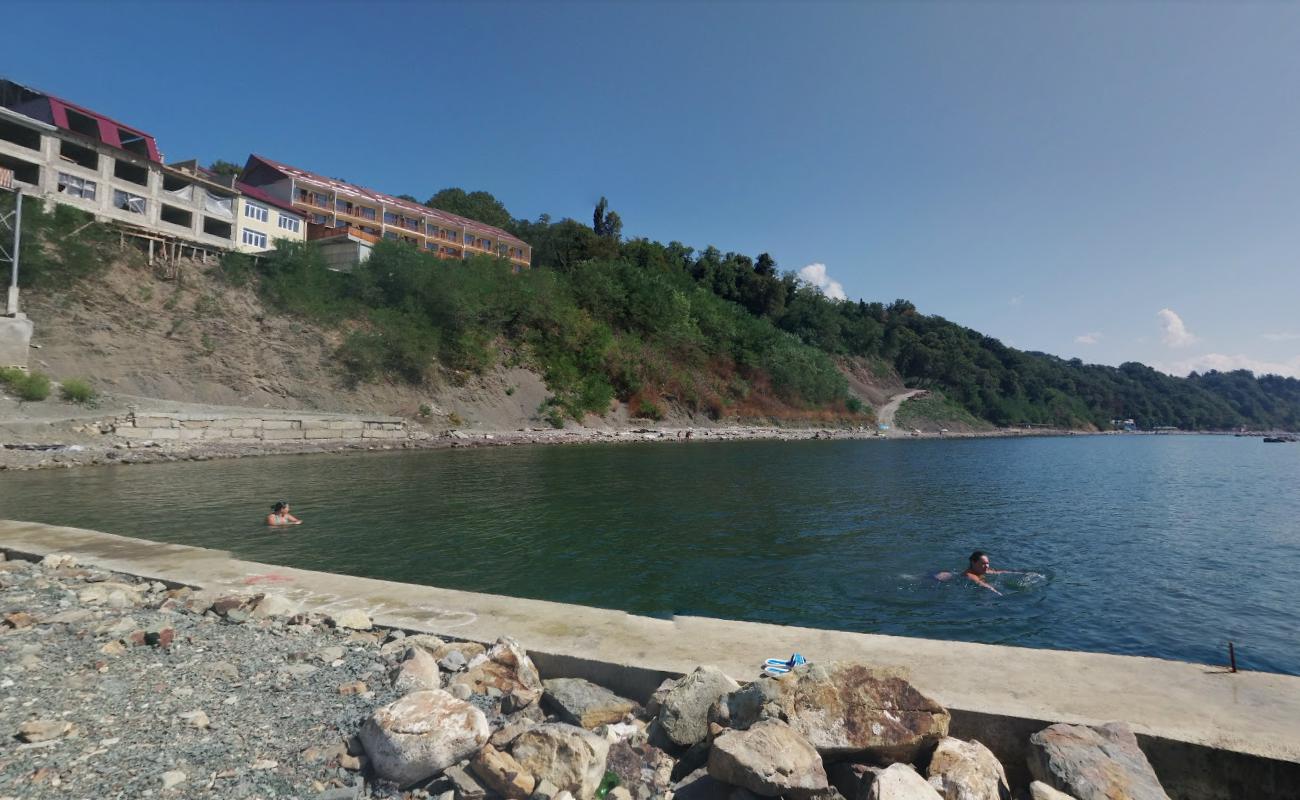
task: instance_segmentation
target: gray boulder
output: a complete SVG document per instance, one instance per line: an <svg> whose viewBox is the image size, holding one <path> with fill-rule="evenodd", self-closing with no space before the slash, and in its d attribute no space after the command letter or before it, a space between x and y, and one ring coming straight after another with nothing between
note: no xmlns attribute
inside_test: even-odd
<svg viewBox="0 0 1300 800"><path fill-rule="evenodd" d="M704 741L708 732L708 713L711 706L725 696L740 689L740 685L715 666L699 666L696 670L656 692L654 703L658 707L657 716L660 729L676 745L687 746Z"/></svg>
<svg viewBox="0 0 1300 800"><path fill-rule="evenodd" d="M429 652L421 647L409 647L406 652L404 658L393 673L392 678L394 689L403 694L415 691L437 689L441 687L441 676L438 665Z"/></svg>
<svg viewBox="0 0 1300 800"><path fill-rule="evenodd" d="M907 763L895 763L878 773L873 781L867 794L868 800L940 800L940 796L933 787Z"/></svg>
<svg viewBox="0 0 1300 800"><path fill-rule="evenodd" d="M1028 766L1034 779L1082 800L1169 800L1130 728L1125 723L1114 722L1096 727L1061 724L1053 725L1031 736Z"/></svg>
<svg viewBox="0 0 1300 800"><path fill-rule="evenodd" d="M440 690L426 690L411 693L392 703L377 710L362 726L359 738L378 776L404 786L430 777L478 751L488 739L490 731L485 716L476 708Z"/></svg>
<svg viewBox="0 0 1300 800"><path fill-rule="evenodd" d="M945 709L896 673L851 662L832 662L803 665L778 678L762 678L727 696L714 710L720 722L742 730L763 719L783 719L811 742L822 756L841 757L869 756L882 762L909 761L947 735L951 715Z"/></svg>
<svg viewBox="0 0 1300 800"><path fill-rule="evenodd" d="M928 771L930 784L947 800L1010 800L1010 791L1003 766L989 749L979 742L946 737L938 745L931 759Z"/></svg>
<svg viewBox="0 0 1300 800"><path fill-rule="evenodd" d="M633 743L629 741L617 741L611 745L607 758L606 770L614 773L619 777L621 785L627 787L635 797L647 797L665 794L673 785L672 777L675 761L664 751L648 743Z"/></svg>
<svg viewBox="0 0 1300 800"><path fill-rule="evenodd" d="M601 686L579 678L558 678L544 681L546 703L566 722L589 729L605 724L619 722L639 707L635 702L619 696Z"/></svg>
<svg viewBox="0 0 1300 800"><path fill-rule="evenodd" d="M673 800L729 800L730 795L735 788L714 778L708 774L707 767L702 767L682 777L672 788Z"/></svg>
<svg viewBox="0 0 1300 800"><path fill-rule="evenodd" d="M604 775L610 744L607 740L579 727L565 723L547 723L526 730L513 740L510 752L523 769L540 781L547 780L561 791L568 791L580 800L591 800Z"/></svg>
<svg viewBox="0 0 1300 800"><path fill-rule="evenodd" d="M708 756L708 774L717 780L748 789L756 794L769 797L807 798L816 793L825 791L829 785L820 756L806 738L786 724L776 719L759 721L747 729L726 731L714 740Z"/></svg>

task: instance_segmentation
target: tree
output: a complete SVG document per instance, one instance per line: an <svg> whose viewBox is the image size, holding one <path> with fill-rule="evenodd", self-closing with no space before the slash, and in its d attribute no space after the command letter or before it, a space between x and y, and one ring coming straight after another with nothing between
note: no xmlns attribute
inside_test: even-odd
<svg viewBox="0 0 1300 800"><path fill-rule="evenodd" d="M618 213L607 210L608 206L607 199L603 195L593 211L593 229L597 236L617 242L621 237L622 223Z"/></svg>
<svg viewBox="0 0 1300 800"><path fill-rule="evenodd" d="M760 275L766 277L775 276L777 271L777 263L768 253L764 252L759 255L755 263L754 268L755 272Z"/></svg>
<svg viewBox="0 0 1300 800"><path fill-rule="evenodd" d="M400 194L395 196L398 198L412 203L419 204L419 202L415 196L408 194Z"/></svg>
<svg viewBox="0 0 1300 800"><path fill-rule="evenodd" d="M242 165L237 163L219 159L210 163L207 168L211 172L221 176L238 176L242 171Z"/></svg>
<svg viewBox="0 0 1300 800"><path fill-rule="evenodd" d="M463 189L452 187L440 191L427 200L425 205L465 217L503 229L512 224L512 217L502 202L486 191L476 191L467 193Z"/></svg>

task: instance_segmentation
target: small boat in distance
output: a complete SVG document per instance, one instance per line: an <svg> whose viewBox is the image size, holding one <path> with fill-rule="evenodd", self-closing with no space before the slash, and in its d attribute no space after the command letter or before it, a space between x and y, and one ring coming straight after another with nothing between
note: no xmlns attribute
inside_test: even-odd
<svg viewBox="0 0 1300 800"><path fill-rule="evenodd" d="M1290 435L1285 435L1281 436L1265 436L1262 440L1266 443L1293 443L1297 442L1297 437Z"/></svg>

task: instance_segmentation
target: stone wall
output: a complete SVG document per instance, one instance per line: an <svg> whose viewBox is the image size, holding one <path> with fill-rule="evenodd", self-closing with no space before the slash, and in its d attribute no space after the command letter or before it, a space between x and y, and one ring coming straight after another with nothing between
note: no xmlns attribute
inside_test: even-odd
<svg viewBox="0 0 1300 800"><path fill-rule="evenodd" d="M117 436L133 440L206 442L244 444L314 440L404 440L409 436L405 421L392 418L369 418L322 415L274 416L245 416L145 413L133 413L115 420L114 432Z"/></svg>

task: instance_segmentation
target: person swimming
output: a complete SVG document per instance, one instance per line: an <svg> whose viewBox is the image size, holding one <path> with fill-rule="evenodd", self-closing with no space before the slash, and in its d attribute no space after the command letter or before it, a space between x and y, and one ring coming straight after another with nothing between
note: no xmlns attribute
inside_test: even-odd
<svg viewBox="0 0 1300 800"><path fill-rule="evenodd" d="M271 514L267 516L266 521L267 525L274 527L293 525L299 525L303 522L291 514L289 504L285 501L278 501L273 506Z"/></svg>
<svg viewBox="0 0 1300 800"><path fill-rule="evenodd" d="M984 580L984 575L1017 574L1029 574L1024 572L1007 570L996 570L991 568L989 556L983 551L977 550L970 555L967 569L961 575L982 587L987 589L1000 596L1001 592ZM954 572L944 571L934 574L933 579L941 581L946 581L958 576Z"/></svg>

